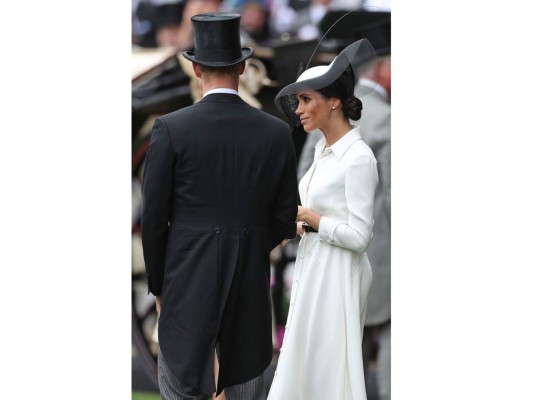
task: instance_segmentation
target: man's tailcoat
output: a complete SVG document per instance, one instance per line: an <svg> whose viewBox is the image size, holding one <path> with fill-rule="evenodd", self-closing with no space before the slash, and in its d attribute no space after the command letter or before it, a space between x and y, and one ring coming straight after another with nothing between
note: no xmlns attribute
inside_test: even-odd
<svg viewBox="0 0 533 400"><path fill-rule="evenodd" d="M295 234L295 220L297 212L297 190L294 149L288 124L248 105L235 94L215 93L207 96L199 103L158 118L155 122L146 161L143 192L142 235L149 289L154 295L162 294L162 310L159 323L159 343L168 365L180 380L208 394L215 392L214 371L214 349L217 342L220 367L217 389L218 394L225 387L245 382L261 374L271 362L272 352L269 255L271 250L285 238Z"/></svg>

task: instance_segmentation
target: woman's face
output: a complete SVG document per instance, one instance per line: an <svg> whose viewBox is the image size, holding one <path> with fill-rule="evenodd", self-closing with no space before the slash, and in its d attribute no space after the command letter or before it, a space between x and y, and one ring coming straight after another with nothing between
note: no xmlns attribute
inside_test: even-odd
<svg viewBox="0 0 533 400"><path fill-rule="evenodd" d="M296 113L300 118L303 127L306 132L310 132L325 125L330 117L332 106L329 104L331 99L326 99L319 93L315 91L308 90L297 93L296 97L298 101L298 106L296 110Z"/></svg>

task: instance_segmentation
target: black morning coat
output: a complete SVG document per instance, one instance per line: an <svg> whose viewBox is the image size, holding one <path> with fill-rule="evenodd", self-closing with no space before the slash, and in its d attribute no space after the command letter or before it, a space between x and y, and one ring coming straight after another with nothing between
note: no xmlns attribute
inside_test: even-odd
<svg viewBox="0 0 533 400"><path fill-rule="evenodd" d="M142 220L142 237L149 291L155 295L162 294L162 310L159 322L159 345L168 365L181 381L209 394L257 377L268 367L272 358L272 323L270 296L270 251L285 238L294 237L297 206L296 160L289 126L284 122L250 106L235 94L213 93L196 104L158 118L154 125L144 173ZM214 372L214 353L218 345L219 367L218 385L215 389Z"/></svg>

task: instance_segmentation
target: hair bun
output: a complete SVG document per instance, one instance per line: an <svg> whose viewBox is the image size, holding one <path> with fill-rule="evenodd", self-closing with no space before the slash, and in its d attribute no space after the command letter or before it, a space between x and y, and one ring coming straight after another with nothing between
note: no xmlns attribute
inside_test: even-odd
<svg viewBox="0 0 533 400"><path fill-rule="evenodd" d="M353 95L347 99L343 103L343 111L345 115L350 119L356 121L361 118L361 112L363 108L362 101L357 98Z"/></svg>

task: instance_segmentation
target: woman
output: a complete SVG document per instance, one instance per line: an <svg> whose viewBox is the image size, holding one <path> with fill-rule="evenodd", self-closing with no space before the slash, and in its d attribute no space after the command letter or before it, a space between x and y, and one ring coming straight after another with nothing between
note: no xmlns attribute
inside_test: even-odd
<svg viewBox="0 0 533 400"><path fill-rule="evenodd" d="M349 122L361 118L362 102L353 95L357 77L365 66L375 58L373 47L364 39L345 48L330 65L310 68L303 73L296 82L284 88L276 98L276 103L294 124L300 121L307 133L318 128L325 136L316 144L314 162L299 184L301 203L298 213L298 232L303 235L299 245L294 274L289 313L284 341L274 379L269 394L268 400L359 400L366 399L361 347L367 295L372 279L371 268L365 253L372 235L374 194L378 179L376 161L371 150L361 139L358 126Z"/></svg>

